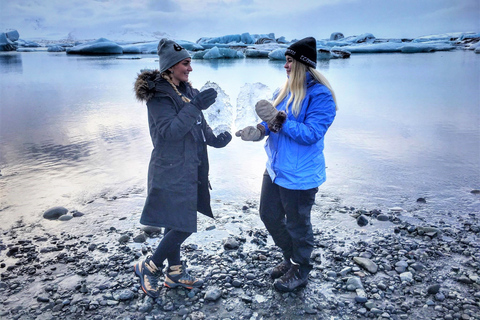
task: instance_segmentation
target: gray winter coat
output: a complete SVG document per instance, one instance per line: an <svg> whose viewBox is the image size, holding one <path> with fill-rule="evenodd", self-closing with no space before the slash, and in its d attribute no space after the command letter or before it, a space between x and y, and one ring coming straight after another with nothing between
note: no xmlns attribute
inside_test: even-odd
<svg viewBox="0 0 480 320"><path fill-rule="evenodd" d="M186 232L197 232L197 211L213 218L210 202L209 183L208 177L209 167L207 151L207 145L219 148L227 145L217 139L206 122L201 111L191 103L184 102L167 81L160 77L159 70L142 72L138 77L135 84L135 91L137 99L146 102L148 110L148 120L153 147L148 172L148 185L147 196L140 222L145 225L163 227ZM190 99L198 94L198 90L194 89L187 83L181 83L178 88L181 93Z"/></svg>

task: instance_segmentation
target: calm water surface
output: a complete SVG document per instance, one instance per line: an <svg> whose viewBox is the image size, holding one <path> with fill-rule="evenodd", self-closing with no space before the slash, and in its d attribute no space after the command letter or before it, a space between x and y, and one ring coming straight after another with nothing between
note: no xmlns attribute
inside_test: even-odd
<svg viewBox="0 0 480 320"><path fill-rule="evenodd" d="M327 182L321 187L317 202L332 198L336 204L372 210L398 207L422 215L462 215L480 212L480 197L469 192L480 187L480 56L470 52L456 51L409 55L401 54L353 55L350 59L319 62L319 68L330 81L336 91L339 109L336 119L326 137ZM145 105L135 100L132 86L137 74L142 68L157 68L158 60L154 55L131 56L142 58L73 56L62 53L37 52L33 53L0 53L0 171L0 223L4 229L21 219L27 222L39 221L44 210L57 205L79 210L93 201L104 201L107 207L111 199L136 196L135 201L124 211L138 214L145 194L147 167L151 149ZM261 179L266 159L262 143L247 143L235 139L225 149L209 149L211 166L212 198L217 201L242 203L259 198ZM249 59L218 61L194 60L190 79L195 87L200 88L208 81L216 82L230 97L230 103L235 106L240 89L246 83L260 82L274 90L286 80L282 62ZM427 205L416 204L419 197L427 198Z"/></svg>

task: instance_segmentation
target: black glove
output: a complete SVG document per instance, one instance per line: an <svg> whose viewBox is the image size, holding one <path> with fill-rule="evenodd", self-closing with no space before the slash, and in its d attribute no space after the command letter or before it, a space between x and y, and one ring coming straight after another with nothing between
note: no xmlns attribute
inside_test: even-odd
<svg viewBox="0 0 480 320"><path fill-rule="evenodd" d="M214 147L218 148L222 148L226 146L232 139L232 135L227 131L226 131L222 133L218 134L214 143Z"/></svg>
<svg viewBox="0 0 480 320"><path fill-rule="evenodd" d="M210 88L204 91L203 91L198 94L191 100L191 104L195 106L200 110L205 110L207 109L214 103L217 96L217 92L212 88Z"/></svg>

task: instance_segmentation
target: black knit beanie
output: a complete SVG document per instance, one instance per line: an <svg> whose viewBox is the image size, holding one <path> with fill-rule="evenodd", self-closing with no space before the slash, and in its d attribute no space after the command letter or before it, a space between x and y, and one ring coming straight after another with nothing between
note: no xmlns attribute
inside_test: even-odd
<svg viewBox="0 0 480 320"><path fill-rule="evenodd" d="M296 42L287 48L285 54L290 56L296 60L310 67L316 68L317 54L316 43L316 39L312 37L307 37Z"/></svg>
<svg viewBox="0 0 480 320"><path fill-rule="evenodd" d="M161 73L165 71L179 62L185 59L190 57L190 56L186 49L185 49L175 42L168 39L164 38L159 41L158 49L157 47L157 52L159 56L159 60L160 72Z"/></svg>

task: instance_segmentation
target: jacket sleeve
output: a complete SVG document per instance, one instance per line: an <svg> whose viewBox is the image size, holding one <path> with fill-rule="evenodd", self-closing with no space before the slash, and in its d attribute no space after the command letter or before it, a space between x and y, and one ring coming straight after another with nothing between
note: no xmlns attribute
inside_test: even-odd
<svg viewBox="0 0 480 320"><path fill-rule="evenodd" d="M308 103L305 107L307 108L304 121L302 122L298 122L294 120L287 119L279 133L284 134L288 136L298 143L304 145L309 145L314 144L323 138L334 119L336 114L334 101L330 92L323 91L309 97Z"/></svg>
<svg viewBox="0 0 480 320"><path fill-rule="evenodd" d="M204 124L203 129L205 135L206 143L206 144L210 146L214 146L216 139L216 137L211 128L206 122L206 120L204 120Z"/></svg>
<svg viewBox="0 0 480 320"><path fill-rule="evenodd" d="M158 136L166 140L181 140L192 128L194 126L201 115L201 111L190 103L186 103L182 109L177 114L177 109L173 100L167 95L163 96L158 96L148 101L147 104L149 116L156 132Z"/></svg>

